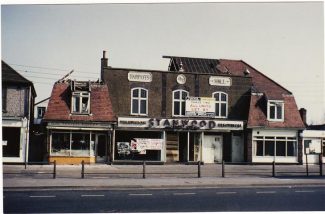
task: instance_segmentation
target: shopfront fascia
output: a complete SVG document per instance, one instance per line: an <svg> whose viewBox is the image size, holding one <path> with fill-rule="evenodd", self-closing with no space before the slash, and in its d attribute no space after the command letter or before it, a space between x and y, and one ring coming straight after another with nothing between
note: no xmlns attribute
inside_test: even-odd
<svg viewBox="0 0 325 214"><path fill-rule="evenodd" d="M228 140L232 141L233 133L242 133L244 124L244 121L217 120L209 119L159 118L145 118L119 117L118 124L114 134L115 138L114 147L114 161L140 161L179 162L204 161L202 162L210 163L222 161L223 145L225 142L224 135L230 136ZM151 144L160 140L161 146L153 150L149 149L141 154L133 149L134 141L139 141L139 144L143 145L145 140ZM243 134L241 134L242 138L241 142L243 145Z"/></svg>
<svg viewBox="0 0 325 214"><path fill-rule="evenodd" d="M112 135L112 124L92 124L94 125L78 123L77 124L71 123L48 123L47 130L48 128L48 146L49 162L55 161L59 164L79 164L83 161L86 163L96 163L107 162L111 161L112 153L111 143Z"/></svg>

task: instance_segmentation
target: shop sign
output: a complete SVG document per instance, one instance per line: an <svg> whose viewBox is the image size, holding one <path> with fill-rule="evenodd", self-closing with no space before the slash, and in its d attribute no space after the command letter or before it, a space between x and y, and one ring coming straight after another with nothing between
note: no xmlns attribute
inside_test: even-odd
<svg viewBox="0 0 325 214"><path fill-rule="evenodd" d="M185 110L186 112L186 116L191 117L211 117L215 116L215 99L211 97L187 97L186 100L186 106Z"/></svg>
<svg viewBox="0 0 325 214"><path fill-rule="evenodd" d="M139 152L139 154L146 154L146 150L162 150L163 140L164 139L158 139L140 138L136 138L132 140L131 141L131 150L134 152Z"/></svg>
<svg viewBox="0 0 325 214"><path fill-rule="evenodd" d="M131 118L119 117L118 120L118 127L133 128L150 128L155 129L153 128L166 129L185 129L192 130L190 129L197 130L197 129L204 130L243 130L243 121L237 121L215 120L200 120L178 119L168 119L146 118Z"/></svg>
<svg viewBox="0 0 325 214"><path fill-rule="evenodd" d="M142 82L152 82L152 74L148 72L140 72L130 71L128 74L128 79L129 81Z"/></svg>
<svg viewBox="0 0 325 214"><path fill-rule="evenodd" d="M232 79L230 77L216 76L210 76L209 80L209 84L215 86L231 86L232 84Z"/></svg>

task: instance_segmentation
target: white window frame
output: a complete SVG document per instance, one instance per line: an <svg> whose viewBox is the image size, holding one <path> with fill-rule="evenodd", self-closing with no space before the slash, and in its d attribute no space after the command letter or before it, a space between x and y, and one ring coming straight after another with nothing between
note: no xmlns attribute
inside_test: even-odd
<svg viewBox="0 0 325 214"><path fill-rule="evenodd" d="M131 109L130 114L132 115L136 115L147 116L148 114L148 100L149 102L148 95L149 97L148 91L147 89L140 87L135 87L137 88L132 88L131 91ZM138 112L133 112L133 102L134 98L136 100L138 100ZM146 102L146 111L145 113L141 113L141 101L142 101L145 100ZM134 90L139 90L138 93L139 97L133 97L133 91L136 91ZM141 97L141 90L145 90L146 92L146 97L144 98Z"/></svg>
<svg viewBox="0 0 325 214"><path fill-rule="evenodd" d="M284 120L284 101L280 100L268 100L267 107L267 117L268 121L276 121L283 122ZM280 105L281 105L282 112L281 117L282 118L277 118L277 106ZM271 112L271 107L274 106L275 108L275 113L274 111L275 118L270 118Z"/></svg>
<svg viewBox="0 0 325 214"><path fill-rule="evenodd" d="M183 92L186 93L186 97L190 96L189 95L189 92L185 90L181 89L178 89L173 91L172 100L173 98L172 103L172 115L175 117L183 117L187 114L186 113L185 111L183 116L181 113L182 108L182 104L187 105L185 104L186 100L185 98L183 101L182 97L182 94ZM180 114L179 115L175 115L174 109L174 105L175 101L178 102L180 102L179 109ZM175 99L175 94L176 92L180 92L180 97L179 99Z"/></svg>
<svg viewBox="0 0 325 214"><path fill-rule="evenodd" d="M219 106L219 115L216 114L215 117L218 118L227 118L228 116L228 94L224 92L220 91L215 91L217 92L212 93L212 97L215 98L215 96L217 93L219 97L219 101L216 100L215 103L216 104L220 105ZM225 116L221 115L221 104L226 104L226 114ZM226 95L226 101L221 101L221 96L222 94Z"/></svg>
<svg viewBox="0 0 325 214"><path fill-rule="evenodd" d="M37 119L42 119L44 116L46 109L46 107L42 106L38 106L37 109ZM39 113L42 112L42 114Z"/></svg>
<svg viewBox="0 0 325 214"><path fill-rule="evenodd" d="M74 114L90 114L90 92L86 91L80 91L76 92L72 92L71 103L71 113ZM87 105L88 107L87 112L83 112L82 109L82 99L84 98L88 98L88 102ZM74 111L74 104L75 104L74 100L77 96L78 97L80 98L79 103L79 111Z"/></svg>
<svg viewBox="0 0 325 214"><path fill-rule="evenodd" d="M298 141L297 137L279 136L270 136L264 135L266 136L253 136L253 156L258 157L297 157L298 155ZM265 143L267 141L275 143L273 148L274 150L274 154L273 156L269 156L265 155ZM276 152L276 146L277 142L281 142L285 144L285 155L283 156L277 155ZM295 145L294 154L293 156L289 155L288 154L288 142L294 142ZM263 141L263 155L257 155L257 141Z"/></svg>

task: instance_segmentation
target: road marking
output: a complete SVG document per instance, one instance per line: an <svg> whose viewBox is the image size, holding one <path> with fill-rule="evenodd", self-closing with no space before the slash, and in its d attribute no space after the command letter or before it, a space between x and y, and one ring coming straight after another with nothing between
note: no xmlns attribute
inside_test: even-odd
<svg viewBox="0 0 325 214"><path fill-rule="evenodd" d="M104 195L81 195L81 197L104 197Z"/></svg>
<svg viewBox="0 0 325 214"><path fill-rule="evenodd" d="M218 192L215 194L236 194L238 192Z"/></svg>
<svg viewBox="0 0 325 214"><path fill-rule="evenodd" d="M36 196L38 195L34 196L28 196L31 198L52 198L57 196L51 195L42 195Z"/></svg>
<svg viewBox="0 0 325 214"><path fill-rule="evenodd" d="M303 190L299 191L300 190L294 192L301 193L309 193L314 192L316 191L307 190Z"/></svg>
<svg viewBox="0 0 325 214"><path fill-rule="evenodd" d="M129 196L151 196L153 194L129 194Z"/></svg>
<svg viewBox="0 0 325 214"><path fill-rule="evenodd" d="M173 195L195 195L197 193L173 193Z"/></svg>
<svg viewBox="0 0 325 214"><path fill-rule="evenodd" d="M274 191L264 191L260 192L255 192L258 194L273 194L277 192Z"/></svg>

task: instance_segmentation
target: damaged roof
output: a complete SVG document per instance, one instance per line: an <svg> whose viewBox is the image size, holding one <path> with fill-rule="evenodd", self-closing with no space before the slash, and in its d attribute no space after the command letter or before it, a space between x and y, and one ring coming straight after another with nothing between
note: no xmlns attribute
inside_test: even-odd
<svg viewBox="0 0 325 214"><path fill-rule="evenodd" d="M281 128L303 128L305 127L301 118L294 98L291 92L276 82L245 62L241 60L217 59L192 58L188 57L169 56L163 56L163 58L170 58L169 71L216 75L239 76L252 77L252 92L249 110L248 127L258 127ZM284 122L271 122L267 120L267 100L280 100L284 101L284 110L285 114Z"/></svg>
<svg viewBox="0 0 325 214"><path fill-rule="evenodd" d="M45 121L75 121L108 122L112 122L117 120L113 112L107 85L99 83L92 82L90 85L91 90L90 99L90 114L85 115L71 114L71 90L71 86L69 82L56 82L53 87L52 92L44 118Z"/></svg>

